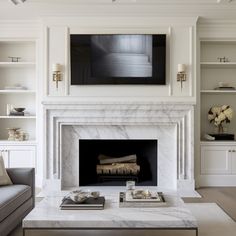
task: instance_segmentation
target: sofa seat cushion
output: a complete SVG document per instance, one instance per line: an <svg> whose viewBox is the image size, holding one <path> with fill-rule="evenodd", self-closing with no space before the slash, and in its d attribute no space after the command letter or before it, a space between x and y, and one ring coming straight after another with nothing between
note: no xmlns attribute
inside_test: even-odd
<svg viewBox="0 0 236 236"><path fill-rule="evenodd" d="M0 222L6 218L8 216L16 209L20 206L27 200L31 197L31 187L27 185L9 185L7 186L0 186Z"/></svg>

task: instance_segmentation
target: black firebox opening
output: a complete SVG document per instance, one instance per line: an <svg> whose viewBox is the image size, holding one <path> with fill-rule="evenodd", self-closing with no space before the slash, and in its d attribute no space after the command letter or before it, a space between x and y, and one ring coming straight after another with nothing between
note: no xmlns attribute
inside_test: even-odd
<svg viewBox="0 0 236 236"><path fill-rule="evenodd" d="M127 180L131 179L136 181L136 185L141 186L157 186L157 148L158 140L109 140L105 139L93 140L81 139L83 140L79 140L79 186L125 186ZM105 178L97 173L97 165L101 164L100 163L99 164L98 156L102 154L111 157L122 157L132 155L137 155L137 164L140 168L140 172L136 176L125 174L107 174Z"/></svg>

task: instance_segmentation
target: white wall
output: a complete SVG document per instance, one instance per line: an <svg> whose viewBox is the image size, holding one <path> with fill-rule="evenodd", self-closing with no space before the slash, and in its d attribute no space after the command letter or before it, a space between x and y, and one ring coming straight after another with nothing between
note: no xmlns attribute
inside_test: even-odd
<svg viewBox="0 0 236 236"><path fill-rule="evenodd" d="M196 66L195 62L196 26L197 18L193 17L147 17L143 18L135 17L92 17L72 18L64 17L62 18L48 18L41 21L24 20L12 21L0 21L0 38L5 40L12 39L29 39L37 41L37 110L39 115L37 121L37 167L38 171L37 182L42 182L43 174L43 163L46 144L44 139L45 123L42 106L42 102L52 101L58 103L65 101L124 101L133 101L150 102L154 101L167 102L179 102L195 104L196 98ZM93 34L106 33L138 33L143 34L147 33L154 34L162 33L167 34L167 83L165 86L151 85L126 85L80 86L70 86L69 55L69 33L89 33ZM52 81L52 76L51 67L54 62L60 63L64 66L63 77L63 81L59 83L59 89L56 90L55 82ZM177 66L180 62L188 65L188 77L181 92L180 84L176 80Z"/></svg>

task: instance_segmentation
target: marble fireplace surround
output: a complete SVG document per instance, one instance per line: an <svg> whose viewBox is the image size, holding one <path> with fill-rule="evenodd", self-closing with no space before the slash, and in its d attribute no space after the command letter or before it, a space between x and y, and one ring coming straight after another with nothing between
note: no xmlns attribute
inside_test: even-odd
<svg viewBox="0 0 236 236"><path fill-rule="evenodd" d="M178 103L174 104L153 102L153 103L114 103L92 102L88 103L82 102L44 102L45 134L46 145L45 172L45 189L53 191L60 191L72 187L79 187L79 160L79 139L158 139L158 187L179 191L186 194L181 195L191 196L194 191L195 183L194 183L193 130L193 115L194 107L190 104Z"/></svg>

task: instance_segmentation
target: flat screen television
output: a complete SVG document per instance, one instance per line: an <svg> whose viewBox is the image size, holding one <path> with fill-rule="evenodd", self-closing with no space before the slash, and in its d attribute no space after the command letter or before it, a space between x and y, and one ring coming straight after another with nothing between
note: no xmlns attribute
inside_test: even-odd
<svg viewBox="0 0 236 236"><path fill-rule="evenodd" d="M105 84L149 84L164 85L166 82L166 35L162 34L152 35L144 34L142 35L114 34L112 35L71 35L70 38L71 72L71 85L82 85Z"/></svg>

